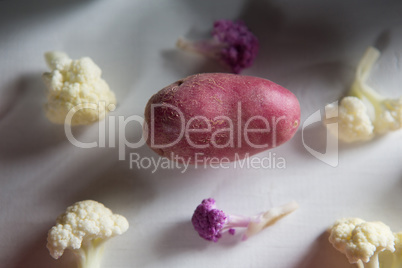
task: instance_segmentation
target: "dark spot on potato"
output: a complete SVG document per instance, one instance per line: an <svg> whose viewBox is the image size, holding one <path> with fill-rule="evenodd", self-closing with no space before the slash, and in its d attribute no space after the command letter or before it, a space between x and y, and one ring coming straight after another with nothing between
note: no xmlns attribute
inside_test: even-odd
<svg viewBox="0 0 402 268"><path fill-rule="evenodd" d="M182 85L184 82L183 80L178 80L180 81L177 81L178 86Z"/></svg>

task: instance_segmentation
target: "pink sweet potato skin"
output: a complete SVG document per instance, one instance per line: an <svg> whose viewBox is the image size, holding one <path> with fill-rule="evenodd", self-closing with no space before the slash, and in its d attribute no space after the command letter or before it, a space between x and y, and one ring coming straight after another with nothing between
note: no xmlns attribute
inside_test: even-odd
<svg viewBox="0 0 402 268"><path fill-rule="evenodd" d="M212 161L232 161L244 158L280 145L292 138L300 124L300 107L296 96L288 90L268 80L256 77L221 73L204 73L190 76L180 80L164 88L150 98L145 110L145 121L144 134L147 138L147 145L160 155L176 161L194 164Z"/></svg>

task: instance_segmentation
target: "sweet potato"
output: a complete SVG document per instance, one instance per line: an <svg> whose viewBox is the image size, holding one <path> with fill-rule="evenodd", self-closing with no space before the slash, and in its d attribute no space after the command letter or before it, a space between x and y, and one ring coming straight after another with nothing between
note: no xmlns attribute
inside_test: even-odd
<svg viewBox="0 0 402 268"><path fill-rule="evenodd" d="M265 150L281 145L293 137L300 123L300 108L298 100L293 93L279 85L265 79L249 76L219 73L204 73L190 76L180 80L164 88L150 98L146 106L145 113L144 135L147 139L148 146L160 155L176 161L193 164L213 160L232 161L256 154Z"/></svg>

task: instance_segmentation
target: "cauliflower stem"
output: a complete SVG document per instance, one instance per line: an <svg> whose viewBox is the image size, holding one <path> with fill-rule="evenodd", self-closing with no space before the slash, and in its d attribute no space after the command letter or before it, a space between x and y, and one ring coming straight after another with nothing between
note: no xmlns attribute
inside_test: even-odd
<svg viewBox="0 0 402 268"><path fill-rule="evenodd" d="M398 268L402 268L402 232L397 232L399 233L394 233L395 241L395 252L391 253L392 252L385 252L379 255L380 262L380 267ZM383 265L385 266L381 266L381 265Z"/></svg>
<svg viewBox="0 0 402 268"><path fill-rule="evenodd" d="M367 263L365 263L360 260L356 263L357 267L360 268L380 268L379 262L378 253L376 253L372 255L369 262Z"/></svg>
<svg viewBox="0 0 402 268"><path fill-rule="evenodd" d="M104 251L105 240L100 239L98 238L84 244L80 249L74 250L73 251L76 256L77 256L76 261L77 259L77 267L80 268L99 268L101 267L101 263Z"/></svg>
<svg viewBox="0 0 402 268"><path fill-rule="evenodd" d="M258 233L264 229L274 224L279 220L298 209L299 207L298 202L293 201L284 205L277 207L271 209L259 215L249 222L246 232L242 239L244 240Z"/></svg>

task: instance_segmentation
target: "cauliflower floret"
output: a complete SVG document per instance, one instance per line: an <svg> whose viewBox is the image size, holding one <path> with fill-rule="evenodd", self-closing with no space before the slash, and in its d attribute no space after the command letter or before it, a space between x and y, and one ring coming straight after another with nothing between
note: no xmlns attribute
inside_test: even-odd
<svg viewBox="0 0 402 268"><path fill-rule="evenodd" d="M56 225L51 228L48 234L47 244L50 254L53 258L57 259L63 255L65 249L71 249L78 257L79 267L86 268L92 268L99 267L101 258L103 251L104 242L113 237L122 234L127 231L129 224L125 217L117 214L113 214L111 210L107 208L101 203L91 200L87 200L78 202L67 208L65 212L58 217L56 221Z"/></svg>
<svg viewBox="0 0 402 268"><path fill-rule="evenodd" d="M397 99L384 99L381 103L377 108L376 117L378 117L378 120L375 120L375 128L378 133L381 134L391 131L397 130L402 128L402 98Z"/></svg>
<svg viewBox="0 0 402 268"><path fill-rule="evenodd" d="M379 268L378 253L387 250L393 252L395 251L395 238L392 232L388 226L381 222L365 222L364 220L357 218L348 218L339 220L331 227L329 240L335 248L346 255L350 263L357 263L361 267Z"/></svg>
<svg viewBox="0 0 402 268"><path fill-rule="evenodd" d="M344 253L345 251L346 245L349 240L350 240L352 232L356 225L360 224L364 222L365 221L359 218L347 218L345 219L341 219L336 221L334 225L331 227L331 231L329 239L330 241L336 249Z"/></svg>
<svg viewBox="0 0 402 268"><path fill-rule="evenodd" d="M361 260L365 263L369 262L371 257L378 252L386 250L393 251L395 250L394 245L394 237L392 232L388 226L381 222L363 222L355 227L355 228L352 232L351 238L345 250L348 258L350 262L355 263Z"/></svg>
<svg viewBox="0 0 402 268"><path fill-rule="evenodd" d="M233 235L235 232L235 228L247 228L246 232L243 236L243 241L272 225L282 218L296 210L299 206L295 201L291 202L282 206L273 208L263 213L250 217L228 214L217 208L213 198L203 199L201 204L197 206L196 210L194 212L191 220L195 230L196 230L201 237L209 241L217 242L222 237L222 233L226 231Z"/></svg>
<svg viewBox="0 0 402 268"><path fill-rule="evenodd" d="M340 102L338 119L339 123L338 129L339 133L335 133L339 139L348 142L365 141L369 140L377 134L384 134L391 131L397 130L402 128L402 98L392 99L386 98L375 91L367 83L368 78L374 64L380 55L379 51L373 47L369 47L360 62L357 68L355 79L346 97ZM331 103L325 108L330 110L335 108ZM369 114L367 107L374 112Z"/></svg>
<svg viewBox="0 0 402 268"><path fill-rule="evenodd" d="M348 142L363 141L371 139L374 135L374 128L369 117L367 112L367 108L364 104L359 98L350 96L342 99L339 106L338 105L330 104L326 106L327 113L334 113L334 110L338 115L338 132L334 132L331 134L337 135L339 139ZM330 131L332 130L330 127Z"/></svg>
<svg viewBox="0 0 402 268"><path fill-rule="evenodd" d="M253 63L258 53L259 47L259 42L257 38L242 21L218 20L214 22L212 34L212 39L193 41L188 40L184 38L178 38L176 45L177 47L185 51L194 52L206 56L206 57L219 60L222 64L230 69L234 73L239 73L244 69L250 67Z"/></svg>
<svg viewBox="0 0 402 268"><path fill-rule="evenodd" d="M45 57L46 61L51 71L43 74L43 79L47 87L47 102L45 106L46 117L52 122L59 124L84 125L93 123L104 118L107 112L113 109L116 102L115 94L110 90L108 85L101 77L101 70L90 58L86 57L76 60L70 59L67 54L60 52L46 52ZM70 123L66 118L69 112L73 116Z"/></svg>

